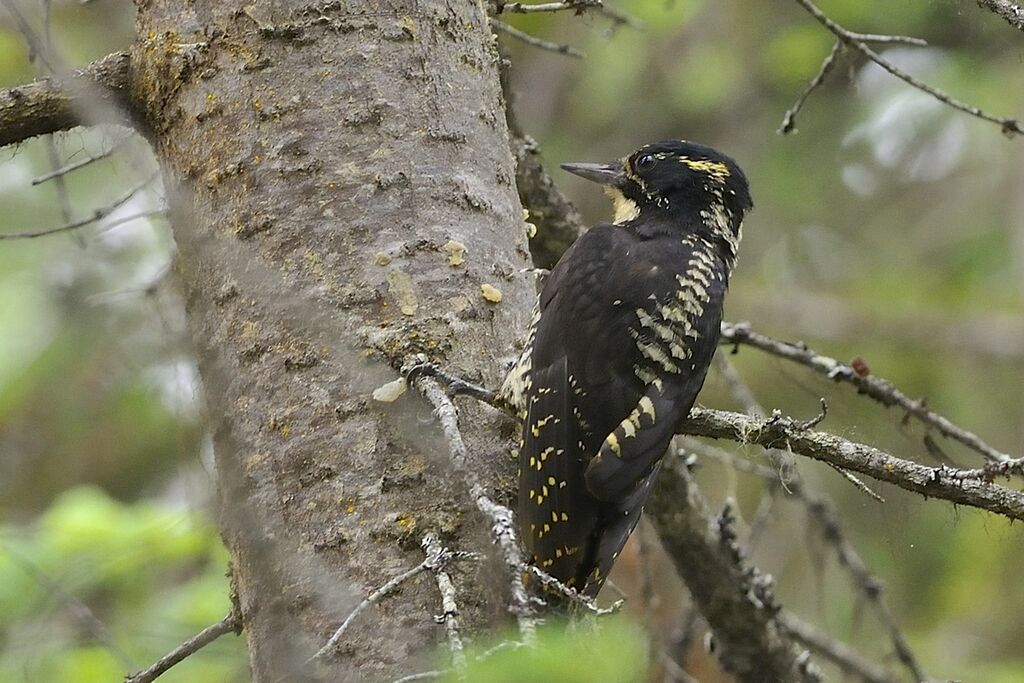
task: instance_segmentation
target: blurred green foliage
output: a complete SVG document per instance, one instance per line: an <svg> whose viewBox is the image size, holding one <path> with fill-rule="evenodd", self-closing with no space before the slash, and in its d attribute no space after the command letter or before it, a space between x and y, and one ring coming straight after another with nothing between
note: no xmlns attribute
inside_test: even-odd
<svg viewBox="0 0 1024 683"><path fill-rule="evenodd" d="M803 339L836 358L865 357L871 368L1005 451L1021 452L1024 433L1024 155L996 127L951 110L847 55L797 117L797 135L776 135L782 117L830 49L833 39L792 1L607 0L646 21L646 30L617 27L598 15L512 16L505 20L539 36L579 47L588 54L582 62L508 42L519 118L550 163L614 159L647 141L680 136L714 145L736 157L750 177L755 199L728 305L728 316L784 339ZM0 542L0 681L112 681L150 662L227 612L226 558L210 519L210 482L193 365L169 268L174 248L163 219L147 218L34 240L0 243ZM889 603L927 670L936 677L998 683L1024 681L1024 588L1018 576L1024 557L1020 526L871 484L888 499L883 506L869 500L826 467L800 462L804 479L835 500L851 540L886 586ZM883 49L885 54L922 79L999 115L1024 115L1024 52L1019 33L971 3L821 0L822 9L852 30L921 36L931 47ZM884 633L797 505L780 503L752 559L776 578L782 604L896 668ZM630 601L651 642L618 621L600 632L551 630L538 652L506 650L473 664L471 680L644 680L646 663L679 626L679 589L660 585L662 608L649 616ZM831 410L824 428L932 465L919 426L803 370L745 349L732 358L763 404L801 417L816 413L818 396L828 397ZM0 232L39 229L64 223L55 183L29 184L51 168L44 140L0 150ZM131 6L122 0L54 3L54 43L71 66L126 46L132 38ZM133 143L125 151L66 177L74 217L113 200L154 165L146 149ZM165 677L169 682L246 680L244 642L229 635ZM761 484L706 462L697 475L714 505L734 496L743 520L755 517ZM37 73L16 30L0 22L0 87L26 82ZM75 130L54 138L62 164L101 151L121 136L119 130ZM556 172L556 178L593 223L608 218L607 202L592 186ZM696 647L690 661L702 683L727 680ZM723 384L712 375L700 402L737 408ZM79 599L110 629L106 643L75 605ZM978 458L945 441L939 441L954 462L976 466ZM155 189L117 215L124 216L157 204Z"/></svg>
<svg viewBox="0 0 1024 683"><path fill-rule="evenodd" d="M0 651L0 681L74 681L78 683L107 683L122 679L128 670L141 670L199 630L224 617L230 608L225 576L228 558L215 529L207 517L157 500L123 504L95 487L76 487L62 494L31 526L0 526L0 633L4 634ZM175 681L246 681L243 640L229 637L204 650L161 680Z"/></svg>
<svg viewBox="0 0 1024 683"><path fill-rule="evenodd" d="M568 627L559 623L549 624L538 630L538 648L515 648L502 646L518 640L518 634L509 632L503 640L476 645L467 652L469 664L464 677L450 676L447 680L454 683L460 680L493 683L593 683L633 683L645 680L648 660L648 645L643 632L624 617L603 618L599 624L588 622Z"/></svg>

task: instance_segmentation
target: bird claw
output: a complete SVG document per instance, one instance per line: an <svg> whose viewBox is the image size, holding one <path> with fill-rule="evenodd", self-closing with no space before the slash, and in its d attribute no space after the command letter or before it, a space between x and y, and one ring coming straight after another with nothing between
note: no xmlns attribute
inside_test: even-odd
<svg viewBox="0 0 1024 683"><path fill-rule="evenodd" d="M443 385L448 396L457 396L461 395L470 396L482 402L495 405L497 398L496 393L484 387L447 372L428 360L424 354L417 354L403 366L402 373L411 385L420 377L429 377L437 380Z"/></svg>

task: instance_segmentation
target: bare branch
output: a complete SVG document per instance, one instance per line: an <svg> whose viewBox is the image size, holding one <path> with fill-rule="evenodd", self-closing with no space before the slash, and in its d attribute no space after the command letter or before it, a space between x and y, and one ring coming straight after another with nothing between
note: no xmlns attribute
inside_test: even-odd
<svg viewBox="0 0 1024 683"><path fill-rule="evenodd" d="M1024 7L1008 0L976 0L977 4L981 7L990 11L1001 17L1016 29L1024 31Z"/></svg>
<svg viewBox="0 0 1024 683"><path fill-rule="evenodd" d="M577 58L583 58L585 55L580 51L568 45L556 43L538 38L496 19L491 19L490 23L493 28L509 36L534 47Z"/></svg>
<svg viewBox="0 0 1024 683"><path fill-rule="evenodd" d="M848 364L818 353L801 343L784 342L752 331L747 324L723 323L721 341L727 344L743 344L806 366L833 380L851 383L860 392L888 407L898 406L923 423L936 429L942 434L959 442L995 462L1011 460L1010 456L992 447L975 434L957 426L946 418L928 408L923 400L911 399L888 380L871 374L869 368L863 367L859 370Z"/></svg>
<svg viewBox="0 0 1024 683"><path fill-rule="evenodd" d="M411 683L415 681L430 680L436 680L453 672L450 670L431 670L410 674L394 680L392 683Z"/></svg>
<svg viewBox="0 0 1024 683"><path fill-rule="evenodd" d="M830 466L855 487L863 493L877 502L881 503L885 503L885 499L871 489L861 480L851 473L837 466L829 464Z"/></svg>
<svg viewBox="0 0 1024 683"><path fill-rule="evenodd" d="M117 219L106 222L97 230L93 233L92 237L94 238L104 234L122 225L144 218L162 217L166 218L170 212L165 208L158 208L141 211L117 218Z"/></svg>
<svg viewBox="0 0 1024 683"><path fill-rule="evenodd" d="M802 481L794 480L783 483L788 493L803 505L811 522L818 526L823 539L833 548L840 564L848 573L855 587L869 603L888 632L895 651L899 659L918 681L929 680L918 662L884 598L884 586L882 581L872 574L846 535L840 519L831 503L825 497L806 491ZM771 469L751 462L726 451L703 443L695 439L685 438L685 444L702 455L727 463L736 469L776 483L781 483L778 473Z"/></svg>
<svg viewBox="0 0 1024 683"><path fill-rule="evenodd" d="M94 209L91 215L63 225L37 231L29 231L10 233L0 233L0 240L23 239L29 239L51 235L77 229L93 223L102 219L130 200L140 191L159 177L159 172L155 172L145 180L117 199L105 206Z"/></svg>
<svg viewBox="0 0 1024 683"><path fill-rule="evenodd" d="M426 559L414 567L393 577L372 592L353 609L323 647L319 650L306 661L307 664L322 657L331 651L341 639L359 614L369 607L375 604L398 588L405 582L428 569L428 560Z"/></svg>
<svg viewBox="0 0 1024 683"><path fill-rule="evenodd" d="M567 598L571 601L582 606L597 616L601 616L617 613L625 602L620 599L607 608L600 608L594 599L580 593L573 588L564 584L563 582L534 565L524 565L520 570L529 573L539 580L541 585Z"/></svg>
<svg viewBox="0 0 1024 683"><path fill-rule="evenodd" d="M899 458L868 445L852 442L837 436L808 429L803 424L778 415L766 419L754 418L738 413L694 408L682 428L682 433L760 445L770 448L781 448L887 482L912 492L1001 514L1011 519L1024 519L1024 493L987 482L969 479L957 479L954 475L959 470L948 468L932 468Z"/></svg>
<svg viewBox="0 0 1024 683"><path fill-rule="evenodd" d="M536 642L537 618L523 579L522 568L527 565L516 536L513 514L509 509L491 500L473 470L468 466L468 453L459 428L456 408L437 380L423 373L410 375L407 368L403 374L409 377L409 382L418 388L433 406L445 436L454 469L463 476L470 494L479 509L491 520L493 536L501 551L509 575L512 601L510 610L516 617L519 629L525 643L531 645Z"/></svg>
<svg viewBox="0 0 1024 683"><path fill-rule="evenodd" d="M715 366L721 376L725 381L734 397L739 401L749 415L756 417L763 417L768 414L753 395L750 389L742 379L726 356L722 354L716 354L714 358ZM875 500L884 503L884 499L872 490L859 479L849 472L833 465L836 471L859 490ZM776 449L769 449L766 453L772 465L781 471L792 466L792 457L784 451ZM828 406L822 401L823 410L821 419L823 419ZM770 495L774 495L776 488L769 491Z"/></svg>
<svg viewBox="0 0 1024 683"><path fill-rule="evenodd" d="M666 674L665 680L675 683L699 683L699 681L691 676L666 652L660 653L660 662Z"/></svg>
<svg viewBox="0 0 1024 683"><path fill-rule="evenodd" d="M821 679L805 653L800 653L775 621L779 605L775 602L770 579L746 565L735 542L731 512L727 510L715 521L686 469L676 458L664 463L655 494L648 509L666 550L715 636L719 656L742 683L766 681L816 681Z"/></svg>
<svg viewBox="0 0 1024 683"><path fill-rule="evenodd" d="M530 249L534 264L541 267L552 267L563 253L586 227L577 210L559 190L540 162L540 153L536 141L520 134L518 125L510 115L509 125L513 135L511 142L517 165L517 187L523 206L529 210L528 220L537 226L536 236L530 240Z"/></svg>
<svg viewBox="0 0 1024 683"><path fill-rule="evenodd" d="M848 31L849 38L867 43L884 44L900 44L918 47L924 47L928 46L928 41L916 37L885 34L870 34Z"/></svg>
<svg viewBox="0 0 1024 683"><path fill-rule="evenodd" d="M449 558L447 558L448 551L443 547L435 534L429 533L424 538L421 545L427 556L425 562L426 568L434 573L438 588L441 594L443 611L441 615L434 618L445 625L452 657L453 664L456 670L463 670L466 665L466 657L459 627L457 603L455 597L455 589L450 577L443 569Z"/></svg>
<svg viewBox="0 0 1024 683"><path fill-rule="evenodd" d="M970 479L977 479L989 482L993 481L996 477L1001 476L1009 477L1014 474L1024 476L1024 457L1015 459L992 463L990 463L981 468L965 470L953 470L950 475L954 478L963 480Z"/></svg>
<svg viewBox="0 0 1024 683"><path fill-rule="evenodd" d="M509 2L500 7L503 13L523 13L521 14L545 12L573 11L577 13L583 13L588 9L601 7L603 5L602 0L568 0L561 2L549 2L545 3L531 4L520 2Z"/></svg>
<svg viewBox="0 0 1024 683"><path fill-rule="evenodd" d="M899 683L897 679L845 644L831 638L800 619L795 615L785 611L779 614L779 620L786 632L793 638L816 652L839 667L843 672L866 683ZM917 680L923 681L928 680L921 678Z"/></svg>
<svg viewBox="0 0 1024 683"><path fill-rule="evenodd" d="M72 614L81 623L97 642L103 644L112 655L126 668L134 668L136 664L128 653L116 643L109 629L91 608L74 595L65 590L61 584L52 578L36 563L5 545L0 545L0 550L7 554L10 560L27 574L49 594L55 596L70 608Z"/></svg>
<svg viewBox="0 0 1024 683"><path fill-rule="evenodd" d="M99 121L82 121L80 111L95 111L96 107L83 108L79 106L88 99L99 99L105 103L116 105L103 110L124 112L128 101L129 57L127 53L122 52L109 55L76 72L67 79L46 79L0 91L0 146L14 144L39 135L61 131L85 124L95 124ZM130 121L126 115L109 122L128 125Z"/></svg>
<svg viewBox="0 0 1024 683"><path fill-rule="evenodd" d="M94 155L90 155L83 159L67 164L35 178L31 181L31 185L35 186L55 178L59 178L93 163L109 157L128 141L130 136L125 136L112 143L108 148L99 153Z"/></svg>
<svg viewBox="0 0 1024 683"><path fill-rule="evenodd" d="M174 666L227 633L240 634L243 626L241 616L233 609L224 619L208 627L180 645L145 670L126 677L125 683L150 683Z"/></svg>
<svg viewBox="0 0 1024 683"><path fill-rule="evenodd" d="M572 11L579 15L589 11L594 11L607 17L617 25L627 25L639 30L644 28L643 22L621 11L605 6L602 0L565 0L560 2L551 2L531 4L520 2L509 2L499 6L499 12L504 13L515 13L524 14L546 12Z"/></svg>
<svg viewBox="0 0 1024 683"><path fill-rule="evenodd" d="M809 0L795 0L803 7L820 23L837 37L839 41L859 52L895 77L935 98L946 105L976 117L999 125L1003 133L1009 136L1024 133L1016 119L995 116L976 107L957 100L941 90L925 83L903 71L881 56L866 44L863 35L849 31L832 20Z"/></svg>
<svg viewBox="0 0 1024 683"><path fill-rule="evenodd" d="M817 73L808 84L792 106L786 111L777 133L787 134L795 130L795 118L812 92L820 86L835 66L838 56L843 52L843 42L837 40L832 49L823 61Z"/></svg>

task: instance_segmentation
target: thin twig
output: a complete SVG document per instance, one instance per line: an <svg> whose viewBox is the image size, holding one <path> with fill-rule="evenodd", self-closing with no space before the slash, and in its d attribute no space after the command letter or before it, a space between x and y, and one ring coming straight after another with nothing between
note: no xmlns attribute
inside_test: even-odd
<svg viewBox="0 0 1024 683"><path fill-rule="evenodd" d="M946 105L976 117L999 125L1003 133L1009 136L1024 133L1016 119L995 116L975 106L959 101L943 91L927 84L895 66L868 46L859 34L849 31L832 20L809 0L795 0L820 23L841 41L859 52L895 77L935 98Z"/></svg>
<svg viewBox="0 0 1024 683"><path fill-rule="evenodd" d="M690 604L686 610L679 622L677 629L673 634L670 651L666 650L666 657L677 663L680 669L684 669L691 649L700 633L702 627L705 623L700 611L695 604Z"/></svg>
<svg viewBox="0 0 1024 683"><path fill-rule="evenodd" d="M874 375L864 368L859 371L851 365L821 354L801 343L790 343L753 332L747 324L723 323L721 341L727 344L744 344L779 357L799 363L816 371L830 379L850 383L862 393L888 407L898 406L923 423L936 429L942 434L959 442L995 462L1010 460L1010 456L992 447L975 434L959 427L946 418L928 408L923 400L911 399L888 380Z"/></svg>
<svg viewBox="0 0 1024 683"><path fill-rule="evenodd" d="M434 573L437 585L442 597L442 614L434 619L445 625L454 668L459 672L466 667L466 657L459 628L457 603L455 597L455 588L449 575L443 570L447 561L446 554L450 553L443 547L435 534L429 532L423 539L421 546L426 554L426 568Z"/></svg>
<svg viewBox="0 0 1024 683"><path fill-rule="evenodd" d="M510 36L526 44L542 49L569 56L576 58L584 58L584 53L566 44L561 44L541 39L527 33L496 19L491 19L490 23L493 28Z"/></svg>
<svg viewBox="0 0 1024 683"><path fill-rule="evenodd" d="M637 18L611 7L602 4L596 8L596 11L610 19L618 25L626 25L637 30L645 30L646 26L644 22Z"/></svg>
<svg viewBox="0 0 1024 683"><path fill-rule="evenodd" d="M77 597L65 590L61 584L52 578L34 562L6 545L0 545L0 549L17 565L47 592L68 606L76 619L91 633L93 638L104 646L127 669L134 669L137 665L130 655L116 643L109 629L90 607Z"/></svg>
<svg viewBox="0 0 1024 683"><path fill-rule="evenodd" d="M414 681L429 680L434 680L452 673L452 670L435 670L413 673L394 680L392 683L410 683Z"/></svg>
<svg viewBox="0 0 1024 683"><path fill-rule="evenodd" d="M111 146L99 153L54 169L54 170L36 177L31 181L31 185L35 186L43 183L55 178L59 178L93 163L109 157L119 149L131 136L125 136L114 142Z"/></svg>
<svg viewBox="0 0 1024 683"><path fill-rule="evenodd" d="M971 479L976 479L990 482L999 476L1009 477L1014 474L1024 476L1024 458L1018 458L994 463L990 463L981 468L965 470L954 470L949 475L956 479L964 480Z"/></svg>
<svg viewBox="0 0 1024 683"><path fill-rule="evenodd" d="M160 216L165 218L168 214L167 208L159 208L137 212L126 216L120 217L115 220L104 223L91 237L94 238L107 233L120 226L142 218L148 218Z"/></svg>
<svg viewBox="0 0 1024 683"><path fill-rule="evenodd" d="M561 2L551 2L531 4L520 2L507 2L499 8L502 13L513 13L523 14L547 12L573 11L579 15L592 10L605 16L617 25L626 25L642 31L645 27L643 22L630 15L605 5L602 0L566 0Z"/></svg>
<svg viewBox="0 0 1024 683"><path fill-rule="evenodd" d="M838 666L843 673L850 675L866 683L897 683L897 679L845 644L829 637L791 613L784 611L778 616L784 630L792 637Z"/></svg>
<svg viewBox="0 0 1024 683"><path fill-rule="evenodd" d="M666 652L661 652L659 659L666 676L666 681L670 681L674 683L699 683L699 681L691 676Z"/></svg>
<svg viewBox="0 0 1024 683"><path fill-rule="evenodd" d="M600 608L594 599L580 593L573 588L566 585L558 579L534 565L524 565L521 570L532 574L545 587L559 593L573 602L581 605L597 616L602 616L619 612L625 600L618 600L607 608Z"/></svg>
<svg viewBox="0 0 1024 683"><path fill-rule="evenodd" d="M752 392L736 371L732 364L724 354L716 354L714 361L717 370L726 383L734 397L741 403L748 414L754 417L764 417L767 413L761 404L757 401ZM831 465L836 471L859 490L880 503L885 503L884 499L872 490L858 478L849 472L837 466ZM781 471L792 467L792 456L779 449L766 450L766 454L772 465ZM769 495L777 494L777 487L772 487L769 491Z"/></svg>
<svg viewBox="0 0 1024 683"><path fill-rule="evenodd" d="M412 375L408 381L419 389L433 406L448 444L453 468L462 475L471 496L479 509L490 519L492 536L501 550L506 569L509 573L512 602L509 609L515 616L524 642L531 646L535 643L538 620L524 582L521 568L527 565L517 539L513 514L508 508L491 500L468 462L468 452L459 429L457 410L447 394L435 378L422 374ZM408 377L408 369L404 374Z"/></svg>
<svg viewBox="0 0 1024 683"><path fill-rule="evenodd" d="M461 639L458 634L458 624L453 620L458 611L454 604L453 589L449 578L442 570L454 560L477 559L477 554L465 552L454 552L441 547L435 535L429 534L423 539L422 546L427 557L416 566L394 577L373 591L353 609L323 647L306 660L307 664L321 658L334 648L357 617L366 609L392 593L404 583L424 571L432 571L438 578L438 584L442 592L446 618L451 610L453 624L448 625L450 640L454 629L454 637L458 642L452 642L453 657L458 661L456 654L457 649L464 665ZM447 591L452 588L451 596ZM447 582L444 588L442 582Z"/></svg>
<svg viewBox="0 0 1024 683"><path fill-rule="evenodd" d="M872 34L847 31L849 38L867 43L886 44L900 44L918 47L928 47L928 41L916 37L885 34Z"/></svg>
<svg viewBox="0 0 1024 683"><path fill-rule="evenodd" d="M869 497L880 503L885 503L885 499L871 489L861 480L851 473L833 464L829 463L831 467L856 488Z"/></svg>
<svg viewBox="0 0 1024 683"><path fill-rule="evenodd" d="M174 666L227 633L240 634L242 627L242 620L237 611L233 610L220 621L208 627L174 649L155 663L150 667L126 678L124 683L150 683Z"/></svg>
<svg viewBox="0 0 1024 683"><path fill-rule="evenodd" d="M80 228L100 220L130 200L140 191L159 177L159 172L155 172L144 181L122 196L105 206L93 210L90 216L56 227L42 230L0 234L0 240L21 239L30 239L59 233Z"/></svg>
<svg viewBox="0 0 1024 683"><path fill-rule="evenodd" d="M872 606L878 618L886 629L898 657L919 682L928 680L921 666L918 662L884 598L884 584L869 569L846 535L840 519L831 503L826 498L807 492L801 481L790 481L786 490L805 507L809 519L818 526L823 538L834 550L841 566L846 570L856 588ZM736 469L775 482L779 481L777 473L771 469L739 457L729 452L692 439L686 439L687 445L705 456L727 463Z"/></svg>
<svg viewBox="0 0 1024 683"><path fill-rule="evenodd" d="M504 4L501 8L502 13L520 13L524 14L546 12L573 11L577 13L582 13L589 9L603 6L602 0L567 0L562 2L549 2L545 3L531 4L520 2L511 2Z"/></svg>
<svg viewBox="0 0 1024 683"><path fill-rule="evenodd" d="M822 63L817 73L811 80L799 96L796 101L785 113L781 124L778 133L787 134L795 130L795 118L812 92L820 86L835 66L837 59L844 49L842 41L837 40L833 47Z"/></svg>
<svg viewBox="0 0 1024 683"><path fill-rule="evenodd" d="M411 681L436 679L453 673L453 669L444 669L440 670L433 670L413 673L394 680L392 683L406 683ZM502 641L478 655L474 657L475 661L484 661L496 653L510 648L515 649L526 647L524 643L516 641Z"/></svg>

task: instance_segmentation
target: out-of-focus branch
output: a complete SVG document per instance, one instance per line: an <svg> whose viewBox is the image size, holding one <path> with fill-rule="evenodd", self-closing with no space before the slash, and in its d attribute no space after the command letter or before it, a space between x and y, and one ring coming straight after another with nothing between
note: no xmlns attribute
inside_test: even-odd
<svg viewBox="0 0 1024 683"><path fill-rule="evenodd" d="M726 344L743 344L808 367L830 379L851 383L860 392L888 407L897 406L925 424L936 429L945 436L956 440L994 462L1002 462L1011 460L1010 456L992 447L974 433L956 426L948 419L928 408L923 400L911 399L888 380L871 374L868 367L855 368L851 365L821 354L801 343L792 343L779 340L754 332L745 324L723 323L721 341Z"/></svg>
<svg viewBox="0 0 1024 683"><path fill-rule="evenodd" d="M956 478L956 468L932 468L899 458L873 447L807 428L806 424L778 415L767 418L755 418L738 413L695 408L681 428L682 433L788 450L838 467L860 473L922 495L1001 514L1011 519L1024 520L1024 493L981 480Z"/></svg>
<svg viewBox="0 0 1024 683"><path fill-rule="evenodd" d="M223 635L230 633L240 634L242 627L242 620L237 611L232 610L224 619L208 627L180 645L145 670L126 677L125 683L151 683L171 668L216 640Z"/></svg>
<svg viewBox="0 0 1024 683"><path fill-rule="evenodd" d="M821 680L806 653L798 650L774 618L780 608L775 601L770 580L745 564L735 541L731 514L727 511L716 521L685 467L673 457L664 466L648 511L668 554L714 634L719 658L740 682L785 681L804 682Z"/></svg>
<svg viewBox="0 0 1024 683"><path fill-rule="evenodd" d="M797 115L810 95L823 84L826 78L836 65L837 59L844 49L843 42L837 40L832 49L823 61L817 73L811 80L799 96L793 106L785 112L782 123L777 131L781 134L787 134L795 130L795 120Z"/></svg>
<svg viewBox="0 0 1024 683"><path fill-rule="evenodd" d="M505 59L500 73L502 87L506 101L506 120L510 133L510 146L517 163L516 182L521 202L528 212L527 220L537 229L530 237L530 249L535 267L551 269L561 255L586 228L581 216L556 186L541 161L539 146L534 139L525 134L516 116L516 94L510 84L509 61Z"/></svg>
<svg viewBox="0 0 1024 683"><path fill-rule="evenodd" d="M944 91L923 82L899 68L876 52L868 45L864 35L852 32L841 26L827 16L810 0L795 0L828 30L836 36L839 41L860 53L886 71L911 86L928 94L948 106L983 120L998 124L1004 134L1009 136L1024 133L1016 119L996 116L977 107L957 100Z"/></svg>
<svg viewBox="0 0 1024 683"><path fill-rule="evenodd" d="M840 519L831 503L823 496L807 491L802 481L797 478L783 483L775 470L749 461L724 450L703 443L696 439L684 437L683 441L686 447L696 451L701 455L721 461L740 471L752 474L776 485L776 489L784 487L789 496L797 500L805 507L808 519L817 526L825 542L832 547L841 566L845 569L856 589L873 608L879 620L888 632L897 656L918 682L928 679L884 598L884 585L869 569L846 535Z"/></svg>
<svg viewBox="0 0 1024 683"><path fill-rule="evenodd" d="M141 183L107 205L95 209L86 217L56 227L33 231L26 231L10 233L0 233L0 240L29 239L71 231L91 224L104 218L136 196L140 191L159 177L159 173L154 173Z"/></svg>
<svg viewBox="0 0 1024 683"><path fill-rule="evenodd" d="M583 58L585 55L579 50L568 45L553 42L538 38L517 28L496 19L491 19L490 24L494 29L531 46L576 58Z"/></svg>
<svg viewBox="0 0 1024 683"><path fill-rule="evenodd" d="M58 179L70 173L93 163L109 157L128 141L131 136L124 136L114 142L106 149L101 152L67 164L36 177L30 182L34 186L56 178Z"/></svg>
<svg viewBox="0 0 1024 683"><path fill-rule="evenodd" d="M1008 0L976 0L977 4L981 7L990 11L1001 17L1016 29L1024 31L1024 7Z"/></svg>
<svg viewBox="0 0 1024 683"><path fill-rule="evenodd" d="M35 563L6 545L0 545L0 550L15 564L27 574L50 596L54 596L66 605L74 616L98 643L103 644L106 648L125 668L130 669L137 666L131 656L116 643L108 627L95 613L91 608L74 595L65 590L62 585L51 577Z"/></svg>
<svg viewBox="0 0 1024 683"><path fill-rule="evenodd" d="M783 611L779 615L779 620L783 628L792 638L818 653L821 657L830 661L837 665L843 673L866 683L898 683L898 679L845 644L829 637L811 625L803 621L791 613ZM923 681L928 679L917 679Z"/></svg>
<svg viewBox="0 0 1024 683"><path fill-rule="evenodd" d="M0 146L14 144L36 136L70 129L78 125L99 123L99 121L82 121L80 111L127 112L130 59L128 53L120 52L109 55L62 79L46 79L0 91ZM129 117L125 115L105 122L131 126ZM111 106L99 108L82 104L98 98Z"/></svg>

